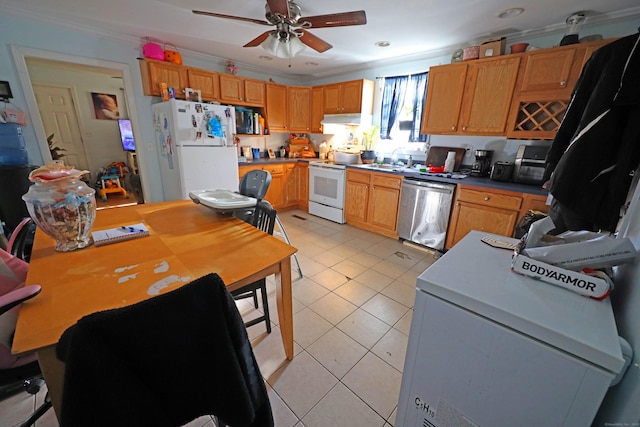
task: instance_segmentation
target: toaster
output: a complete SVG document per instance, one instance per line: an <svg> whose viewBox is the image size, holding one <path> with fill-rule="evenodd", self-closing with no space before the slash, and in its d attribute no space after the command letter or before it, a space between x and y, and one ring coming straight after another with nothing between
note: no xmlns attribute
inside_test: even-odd
<svg viewBox="0 0 640 427"><path fill-rule="evenodd" d="M510 162L496 161L491 168L490 177L491 180L500 181L511 181L513 176L514 164Z"/></svg>

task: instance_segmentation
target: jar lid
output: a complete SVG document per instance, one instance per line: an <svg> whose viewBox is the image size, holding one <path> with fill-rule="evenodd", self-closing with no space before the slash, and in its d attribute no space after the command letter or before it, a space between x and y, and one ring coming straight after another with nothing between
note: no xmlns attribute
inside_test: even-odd
<svg viewBox="0 0 640 427"><path fill-rule="evenodd" d="M48 162L47 164L32 171L29 175L29 180L33 182L49 182L62 179L77 178L89 172L90 171L76 169L72 166L67 166L60 162Z"/></svg>

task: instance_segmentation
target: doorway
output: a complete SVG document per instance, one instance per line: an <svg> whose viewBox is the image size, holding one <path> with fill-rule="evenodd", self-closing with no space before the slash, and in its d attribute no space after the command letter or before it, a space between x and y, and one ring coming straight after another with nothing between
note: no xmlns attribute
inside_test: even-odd
<svg viewBox="0 0 640 427"><path fill-rule="evenodd" d="M63 68L73 70L85 76L94 73L100 73L117 82L118 88L108 92L117 95L121 111L127 111L134 137L141 139L141 133L135 103L135 99L130 69L128 64L89 58L17 46L11 46L33 127L39 144L42 157L45 162L51 160L51 155L47 141L48 131L53 127L62 135L66 126L50 124L48 114L41 114L36 94L39 85L65 87L65 85L43 79L33 79L27 62L35 61L45 62L56 70L49 75L54 76ZM100 156L101 144L94 145L90 140L93 135L101 136L105 134L100 130L95 131L87 130L83 124L96 117L86 118L89 108L78 108L77 101L83 102L91 97L91 93L79 92L67 85L71 93L71 98L74 102L76 116L81 136L79 140L84 150L85 164L89 166L88 170L100 163L95 160L96 156ZM138 172L136 179L138 183L136 195L129 200L145 202L147 193L151 195L149 173L143 150L136 150L136 164ZM97 126L107 126L110 120L98 120L104 123L91 123ZM82 153L79 151L77 161L76 167L82 164ZM124 154L126 163L127 154ZM56 141L62 145L62 141Z"/></svg>

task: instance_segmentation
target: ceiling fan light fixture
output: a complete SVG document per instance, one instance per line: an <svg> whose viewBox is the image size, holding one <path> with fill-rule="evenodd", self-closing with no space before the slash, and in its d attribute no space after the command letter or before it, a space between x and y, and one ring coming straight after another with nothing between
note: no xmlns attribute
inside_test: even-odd
<svg viewBox="0 0 640 427"><path fill-rule="evenodd" d="M291 58L295 56L303 50L304 50L305 46L298 38L297 36L289 34L289 37L283 38L279 38L279 32L275 31L270 33L268 37L259 45L272 55L281 58Z"/></svg>

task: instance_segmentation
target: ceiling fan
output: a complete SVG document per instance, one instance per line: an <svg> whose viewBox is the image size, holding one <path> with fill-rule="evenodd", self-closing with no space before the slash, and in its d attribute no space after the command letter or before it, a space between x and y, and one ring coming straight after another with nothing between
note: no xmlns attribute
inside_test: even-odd
<svg viewBox="0 0 640 427"><path fill-rule="evenodd" d="M300 8L293 0L266 0L265 13L266 21L258 19L240 17L197 10L193 10L194 14L237 20L270 26L274 25L277 29L267 31L244 45L244 47L254 47L260 45L275 56L289 58L294 56L306 45L321 53L331 49L332 45L310 33L308 29L358 25L366 25L366 13L362 10L358 11L303 17Z"/></svg>

